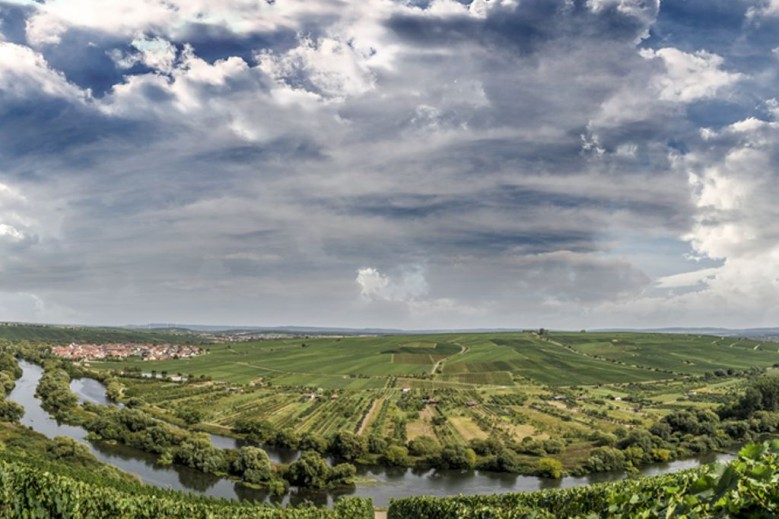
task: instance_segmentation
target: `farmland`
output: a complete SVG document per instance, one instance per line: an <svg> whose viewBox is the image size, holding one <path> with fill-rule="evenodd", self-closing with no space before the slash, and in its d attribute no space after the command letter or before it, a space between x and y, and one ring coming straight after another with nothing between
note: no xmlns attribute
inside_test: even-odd
<svg viewBox="0 0 779 519"><path fill-rule="evenodd" d="M670 413L686 409L712 409L742 391L745 373L759 373L779 362L779 344L710 336L622 333L547 333L526 332L397 336L301 338L204 345L207 353L195 358L154 362L132 360L92 363L89 368L113 374L123 387L122 399L141 399L155 415L173 421L193 412L198 416L197 429L232 434L244 420L266 421L276 429L329 437L341 431L403 443L425 436L434 438L441 445L471 445L473 441L496 437L506 442L531 442L530 446L553 440L562 441L566 455L561 457L569 469L580 465L594 446L593 431L620 436L635 428L648 428ZM174 375L188 381L183 383L168 379Z"/></svg>

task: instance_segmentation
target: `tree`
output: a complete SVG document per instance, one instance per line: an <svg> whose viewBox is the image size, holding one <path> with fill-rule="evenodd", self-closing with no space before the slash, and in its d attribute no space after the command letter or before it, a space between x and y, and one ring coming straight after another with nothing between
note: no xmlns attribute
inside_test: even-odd
<svg viewBox="0 0 779 519"><path fill-rule="evenodd" d="M586 466L593 472L604 472L624 469L626 461L625 454L621 451L612 447L599 447L591 451L590 456L586 462Z"/></svg>
<svg viewBox="0 0 779 519"><path fill-rule="evenodd" d="M183 464L200 470L209 473L216 473L224 471L227 467L223 451L212 446L210 441L207 437L199 436L195 436L182 443L176 451L175 456L176 461Z"/></svg>
<svg viewBox="0 0 779 519"><path fill-rule="evenodd" d="M441 447L437 440L431 437L424 435L412 439L408 444L408 448L410 453L416 456L429 457L437 456L441 452Z"/></svg>
<svg viewBox="0 0 779 519"><path fill-rule="evenodd" d="M555 479L561 479L563 472L563 466L559 460L552 458L548 458L544 457L538 461L535 473L540 476Z"/></svg>
<svg viewBox="0 0 779 519"><path fill-rule="evenodd" d="M478 454L483 456L494 455L501 451L503 446L500 440L494 436L491 436L486 439L472 439L469 443L470 447Z"/></svg>
<svg viewBox="0 0 779 519"><path fill-rule="evenodd" d="M272 466L266 452L262 449L256 447L246 446L238 448L237 457L230 466L234 473L238 474L246 481L253 483L258 483L270 480L272 476Z"/></svg>
<svg viewBox="0 0 779 519"><path fill-rule="evenodd" d="M355 434L345 431L341 431L332 438L330 446L330 452L334 455L349 461L358 459L365 455L367 448L365 439Z"/></svg>
<svg viewBox="0 0 779 519"><path fill-rule="evenodd" d="M450 469L470 469L474 467L476 460L476 455L473 449L459 445L448 445L442 449L436 464L439 468Z"/></svg>
<svg viewBox="0 0 779 519"><path fill-rule="evenodd" d="M202 421L205 417L205 413L201 410L195 409L188 407L183 407L185 408L180 408L176 411L176 415L184 421L188 425L193 425Z"/></svg>
<svg viewBox="0 0 779 519"><path fill-rule="evenodd" d="M0 421L7 422L18 423L24 414L24 408L20 405L18 403L2 399L4 400L0 400Z"/></svg>
<svg viewBox="0 0 779 519"><path fill-rule="evenodd" d="M766 376L754 379L746 390L744 395L740 400L735 415L745 418L750 416L757 411L779 411L779 377L775 376Z"/></svg>
<svg viewBox="0 0 779 519"><path fill-rule="evenodd" d="M408 466L409 464L408 450L404 447L399 445L391 445L386 450L383 457L385 463L392 466Z"/></svg>
<svg viewBox="0 0 779 519"><path fill-rule="evenodd" d="M235 429L237 432L246 434L247 440L253 443L261 444L268 442L276 436L276 431L274 426L269 421L243 418L236 421Z"/></svg>
<svg viewBox="0 0 779 519"><path fill-rule="evenodd" d="M332 468L328 477L328 486L339 486L354 485L354 478L356 474L356 468L354 465L346 463L341 463Z"/></svg>
<svg viewBox="0 0 779 519"><path fill-rule="evenodd" d="M494 464L495 470L503 472L516 473L520 473L523 467L520 457L513 451L509 449L502 449L496 457Z"/></svg>
<svg viewBox="0 0 779 519"><path fill-rule="evenodd" d="M326 487L330 474L330 468L325 459L320 455L313 451L305 451L301 457L290 465L287 471L286 476L287 481L293 486L305 488L320 489Z"/></svg>
<svg viewBox="0 0 779 519"><path fill-rule="evenodd" d="M385 452L388 447L388 443L386 439L377 434L371 434L367 439L367 449L369 453L376 454L381 454Z"/></svg>
<svg viewBox="0 0 779 519"><path fill-rule="evenodd" d="M326 452L329 446L328 442L325 438L318 434L310 432L305 432L300 438L298 444L298 448L303 451L308 450L312 450L321 453Z"/></svg>

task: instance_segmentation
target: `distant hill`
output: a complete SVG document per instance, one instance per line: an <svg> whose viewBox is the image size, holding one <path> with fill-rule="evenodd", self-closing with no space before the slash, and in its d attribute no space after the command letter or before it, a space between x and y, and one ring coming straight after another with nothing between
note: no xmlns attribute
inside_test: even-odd
<svg viewBox="0 0 779 519"><path fill-rule="evenodd" d="M158 323L151 323L143 325L128 325L124 328L136 330L178 330L213 333L241 333L296 334L341 335L364 335L405 334L410 332L398 329L366 328L365 329L330 327L288 326L274 326L270 327L258 326L224 325L209 325Z"/></svg>
<svg viewBox="0 0 779 519"><path fill-rule="evenodd" d="M633 332L664 333L706 335L728 337L743 337L755 339L762 339L779 340L779 328L774 327L758 328L733 329L716 327L668 327L666 328L638 329L632 328L616 328L593 330L594 331Z"/></svg>
<svg viewBox="0 0 779 519"><path fill-rule="evenodd" d="M521 328L501 329L490 328L468 329L446 329L412 330L385 328L359 328L335 327L293 326L294 325L265 327L261 326L217 325L204 325L161 323L151 323L143 325L127 325L126 328L137 330L183 330L214 333L242 333L246 332L257 333L282 334L286 333L296 335L304 334L321 335L400 335L423 334L458 333L473 333L521 331Z"/></svg>
<svg viewBox="0 0 779 519"><path fill-rule="evenodd" d="M0 339L18 341L25 340L34 342L53 343L67 343L72 342L91 343L144 342L173 343L188 343L201 342L203 338L189 330L139 330L115 327L100 327L53 325L4 322L0 324Z"/></svg>

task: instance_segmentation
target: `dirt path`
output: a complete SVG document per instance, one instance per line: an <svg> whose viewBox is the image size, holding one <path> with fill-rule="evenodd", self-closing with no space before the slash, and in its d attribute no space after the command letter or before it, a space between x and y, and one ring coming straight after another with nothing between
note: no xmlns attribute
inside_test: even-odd
<svg viewBox="0 0 779 519"><path fill-rule="evenodd" d="M361 425L358 431L357 430L357 435L362 435L367 428L373 420L374 417L384 400L385 399L381 398L373 401L371 409L368 412L363 420Z"/></svg>
<svg viewBox="0 0 779 519"><path fill-rule="evenodd" d="M468 351L468 348L463 345L459 343L452 343L462 348L459 352L440 360L435 363L432 368L430 374L433 375L437 372L436 371L442 362L453 358L459 355L461 355Z"/></svg>

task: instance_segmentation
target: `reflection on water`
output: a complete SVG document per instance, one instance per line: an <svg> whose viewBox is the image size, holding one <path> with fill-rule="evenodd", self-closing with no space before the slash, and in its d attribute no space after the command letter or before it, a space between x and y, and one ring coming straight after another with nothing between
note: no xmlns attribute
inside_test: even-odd
<svg viewBox="0 0 779 519"><path fill-rule="evenodd" d="M79 379L73 379L70 384L70 388L73 393L77 395L80 404L81 403L89 402L89 403L106 405L111 404L111 402L106 395L106 390L102 383L96 380L88 378L81 378Z"/></svg>
<svg viewBox="0 0 779 519"><path fill-rule="evenodd" d="M435 496L485 494L541 490L549 488L567 488L599 482L622 480L625 473L596 474L583 477L568 477L555 481L527 476L477 471L441 471L365 466L358 467L358 476L374 480L376 483L325 492L300 490L291 492L282 498L272 498L264 491L246 487L231 480L217 477L183 466L160 467L154 464L154 455L126 446L84 441L87 433L84 429L57 423L40 406L40 401L33 396L43 369L38 366L21 360L23 375L8 398L24 406L25 412L22 423L51 438L57 435L69 436L86 444L97 458L137 476L145 482L159 487L192 492L216 497L272 503L285 506L309 502L322 506L332 506L333 502L343 496L370 497L376 506L387 507L391 498L425 495ZM640 472L645 475L656 475L678 471L714 461L728 461L735 456L710 454L699 458L679 461L648 467ZM72 381L71 387L81 402L108 403L103 386L90 378ZM299 452L287 449L266 448L272 462L288 464L298 458ZM242 440L216 435L210 435L213 445L220 448L235 448L245 444Z"/></svg>

